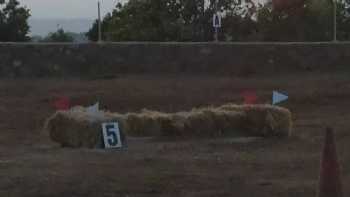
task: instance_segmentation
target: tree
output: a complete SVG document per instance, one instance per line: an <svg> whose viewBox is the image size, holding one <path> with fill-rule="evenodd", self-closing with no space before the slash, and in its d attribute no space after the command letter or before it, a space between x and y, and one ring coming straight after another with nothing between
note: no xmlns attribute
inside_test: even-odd
<svg viewBox="0 0 350 197"><path fill-rule="evenodd" d="M329 0L308 0L304 1L304 5L287 9L279 10L273 9L272 3L270 2L260 7L258 11L257 18L259 32L263 35L263 41L330 41L332 38L333 26L332 5Z"/></svg>
<svg viewBox="0 0 350 197"><path fill-rule="evenodd" d="M342 40L340 41L346 40L350 40L350 0L338 0L337 9L337 29L338 31L337 36L338 40Z"/></svg>
<svg viewBox="0 0 350 197"><path fill-rule="evenodd" d="M300 8L305 4L305 0L272 0L273 9L276 10L280 10L278 11L285 10L291 10Z"/></svg>
<svg viewBox="0 0 350 197"><path fill-rule="evenodd" d="M98 41L98 20L95 20L91 28L86 34L86 35L90 41ZM101 27L103 31L104 32L108 29L108 25L110 22L111 18L111 14L109 13L108 13L101 22ZM102 39L105 40L107 39L108 34L104 33L104 34L102 34Z"/></svg>
<svg viewBox="0 0 350 197"><path fill-rule="evenodd" d="M25 7L21 7L18 1L16 0L10 0L6 2L5 0L0 0L0 41L6 42L7 41L15 42L22 41L28 41L31 39L28 35L30 28L27 22L27 21L30 16L30 10Z"/></svg>
<svg viewBox="0 0 350 197"><path fill-rule="evenodd" d="M59 29L55 32L53 32L49 33L47 37L46 37L41 41L46 42L73 42L74 40L74 38L70 35L72 34L67 33L61 28Z"/></svg>
<svg viewBox="0 0 350 197"><path fill-rule="evenodd" d="M222 30L223 34L221 34L225 37L220 40L233 41L255 41L260 38L257 34L257 24L255 19L254 21L255 16L257 12L257 6L255 2L249 0L243 1L237 1L228 0L224 1L221 1L220 12L225 13L223 20Z"/></svg>
<svg viewBox="0 0 350 197"><path fill-rule="evenodd" d="M115 41L164 41L179 40L186 35L181 34L181 29L181 23L185 23L180 16L180 12L181 6L180 1L172 0L131 0L124 5L118 4L112 14L107 16L102 24L104 32L108 32L106 36Z"/></svg>

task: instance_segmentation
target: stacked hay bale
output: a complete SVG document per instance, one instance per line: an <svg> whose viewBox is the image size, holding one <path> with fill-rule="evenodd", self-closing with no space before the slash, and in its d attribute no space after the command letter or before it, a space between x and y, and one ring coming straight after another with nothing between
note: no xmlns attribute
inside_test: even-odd
<svg viewBox="0 0 350 197"><path fill-rule="evenodd" d="M113 121L117 121L122 127L124 123L123 116L116 113L102 112L96 114L92 114L87 111L85 107L75 107L70 110L66 111L58 111L49 118L48 119L45 124L45 130L49 132L50 138L54 141L60 143L64 147L81 147L94 148L101 147L103 144L102 140L101 123L106 122Z"/></svg>
<svg viewBox="0 0 350 197"><path fill-rule="evenodd" d="M180 118L182 124L175 124L182 126L177 129L182 130L183 136L202 137L215 137L226 136L227 134L240 133L241 124L243 120L244 115L240 112L226 111L220 110L216 108L205 108L201 109L197 109L193 110Z"/></svg>
<svg viewBox="0 0 350 197"><path fill-rule="evenodd" d="M291 113L288 109L276 106L268 105L245 105L226 104L219 108L225 111L238 111L244 113L245 115L244 121L242 123L243 129L251 133L251 135L258 136L266 136L264 137L273 136L290 136L292 128L292 117Z"/></svg>
<svg viewBox="0 0 350 197"><path fill-rule="evenodd" d="M125 124L124 131L130 135L137 136L158 136L162 134L162 131L166 122L170 122L170 116L167 114L155 111L146 110L142 110L141 113L129 113L125 115L124 116L125 120Z"/></svg>
<svg viewBox="0 0 350 197"><path fill-rule="evenodd" d="M103 112L97 117L92 117L81 107L66 111L60 111L55 113L52 117L48 119L46 127L52 139L64 146L79 147L96 147L101 140L101 123L106 122L117 121L122 131L130 136L184 137L211 137L234 136L265 136L263 137L276 136L285 137L290 135L292 126L291 113L288 109L269 105L240 105L229 104L218 107L211 107L195 109L188 112L180 112L171 114L148 110L144 110L139 113L133 113L123 114Z"/></svg>

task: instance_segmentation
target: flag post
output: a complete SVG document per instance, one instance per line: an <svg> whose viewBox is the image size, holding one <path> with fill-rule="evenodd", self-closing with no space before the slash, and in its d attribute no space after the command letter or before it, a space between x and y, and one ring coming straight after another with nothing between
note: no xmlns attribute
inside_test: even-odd
<svg viewBox="0 0 350 197"><path fill-rule="evenodd" d="M99 43L102 42L102 35L101 20L101 12L100 5L100 1L98 1L98 41Z"/></svg>
<svg viewBox="0 0 350 197"><path fill-rule="evenodd" d="M333 15L334 13L333 20L333 41L336 42L337 42L337 1L335 0L333 0Z"/></svg>
<svg viewBox="0 0 350 197"><path fill-rule="evenodd" d="M219 28L221 28L221 17L218 12L218 0L216 0L215 3L215 12L213 16L213 20L214 34L214 41L217 42L219 41Z"/></svg>

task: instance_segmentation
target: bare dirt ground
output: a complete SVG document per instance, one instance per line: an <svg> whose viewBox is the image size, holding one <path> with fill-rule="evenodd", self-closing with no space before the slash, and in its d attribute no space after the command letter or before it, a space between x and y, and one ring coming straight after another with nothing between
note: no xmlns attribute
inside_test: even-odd
<svg viewBox="0 0 350 197"><path fill-rule="evenodd" d="M284 76L270 76L250 78L207 76L121 76L117 79L92 81L72 79L61 80L53 79L44 79L0 80L0 196L17 197L60 197L64 196L87 197L97 196L101 197L166 196L198 196L287 197L305 197L316 196L320 155L325 125L329 125L335 128L339 156L342 163L342 172L345 194L350 194L350 154L346 151L350 150L350 80L348 73L332 74L309 73ZM44 121L54 110L50 103L58 95L70 96L75 104L89 105L99 100L107 110L120 112L135 111L144 108L166 111L179 111L207 105L217 105L229 102L242 103L240 92L247 89L256 90L261 103L270 103L272 90L280 90L289 94L291 100L281 105L290 109L294 115L294 130L293 137L286 139L261 139L245 142L228 139L218 139L175 141L171 140L163 141L146 138L129 139L129 150L121 152L100 150L76 149L64 149L51 142L42 131Z"/></svg>

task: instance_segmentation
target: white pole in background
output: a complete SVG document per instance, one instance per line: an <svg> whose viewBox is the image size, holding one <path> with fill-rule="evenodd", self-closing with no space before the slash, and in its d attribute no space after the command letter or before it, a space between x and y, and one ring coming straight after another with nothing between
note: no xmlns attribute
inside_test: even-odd
<svg viewBox="0 0 350 197"><path fill-rule="evenodd" d="M334 15L333 18L334 19L333 24L333 29L334 27L333 32L333 41L336 42L337 40L337 1L335 0L332 2L334 3L333 8Z"/></svg>
<svg viewBox="0 0 350 197"><path fill-rule="evenodd" d="M98 42L102 42L102 36L101 21L101 14L100 5L100 1L98 1Z"/></svg>
<svg viewBox="0 0 350 197"><path fill-rule="evenodd" d="M214 37L215 42L218 42L219 41L219 37L218 39L219 36L218 33L219 33L218 31L218 27L217 26L213 27L215 28ZM215 13L217 16L218 12L218 0L216 0L215 3Z"/></svg>
<svg viewBox="0 0 350 197"><path fill-rule="evenodd" d="M215 27L214 38L215 42L218 42L219 41L218 36L218 27Z"/></svg>

